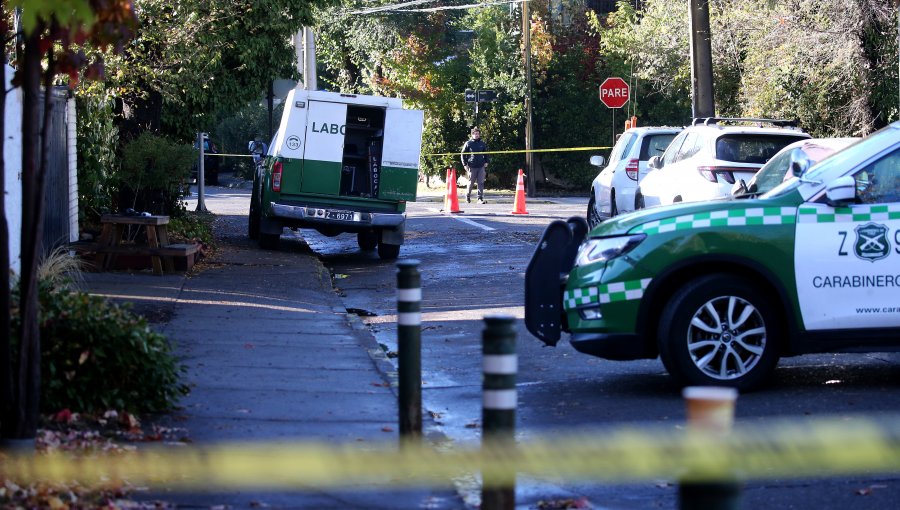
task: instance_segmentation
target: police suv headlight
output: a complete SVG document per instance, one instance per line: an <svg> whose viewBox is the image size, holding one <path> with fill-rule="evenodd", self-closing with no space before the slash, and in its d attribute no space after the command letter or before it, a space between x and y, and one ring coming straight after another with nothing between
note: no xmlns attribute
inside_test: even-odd
<svg viewBox="0 0 900 510"><path fill-rule="evenodd" d="M584 241L579 248L575 261L576 266L583 266L589 264L605 261L624 255L633 249L646 238L645 234L630 235L601 238L591 238Z"/></svg>

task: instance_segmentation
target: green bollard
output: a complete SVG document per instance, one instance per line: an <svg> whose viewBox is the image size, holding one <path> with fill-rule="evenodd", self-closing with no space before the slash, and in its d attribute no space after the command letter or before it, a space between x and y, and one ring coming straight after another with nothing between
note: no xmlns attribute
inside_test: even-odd
<svg viewBox="0 0 900 510"><path fill-rule="evenodd" d="M397 262L398 271L397 275L398 331L398 367L399 389L399 428L401 440L410 440L421 441L422 433L421 351L421 278L418 268L419 260L403 260Z"/></svg>
<svg viewBox="0 0 900 510"><path fill-rule="evenodd" d="M482 444L495 448L500 452L512 452L515 448L515 414L517 403L516 383L517 361L515 338L514 317L504 315L484 316L485 327L483 331L483 404L482 417L483 429ZM486 510L513 510L515 506L515 473L491 473L484 469L482 473L482 500L481 509Z"/></svg>

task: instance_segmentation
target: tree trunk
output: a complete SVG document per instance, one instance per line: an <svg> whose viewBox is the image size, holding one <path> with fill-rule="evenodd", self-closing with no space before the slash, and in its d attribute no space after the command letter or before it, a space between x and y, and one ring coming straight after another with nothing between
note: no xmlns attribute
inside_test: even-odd
<svg viewBox="0 0 900 510"><path fill-rule="evenodd" d="M20 303L21 324L18 363L15 372L15 403L12 439L27 439L35 437L38 423L40 396L40 343L37 271L39 260L43 226L43 168L38 164L41 127L39 115L39 106L41 83L41 52L39 48L41 29L35 29L25 39L23 57L21 65L23 100L22 135L22 213Z"/></svg>

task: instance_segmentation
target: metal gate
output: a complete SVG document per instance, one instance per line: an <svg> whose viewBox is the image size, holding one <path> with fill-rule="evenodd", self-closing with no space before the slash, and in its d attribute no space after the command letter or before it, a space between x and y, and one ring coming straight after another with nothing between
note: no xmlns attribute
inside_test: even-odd
<svg viewBox="0 0 900 510"><path fill-rule="evenodd" d="M67 88L53 88L50 96L51 113L47 130L48 141L47 164L44 201L45 218L43 227L42 250L45 256L57 246L67 244L70 238L70 194L69 171L67 162Z"/></svg>

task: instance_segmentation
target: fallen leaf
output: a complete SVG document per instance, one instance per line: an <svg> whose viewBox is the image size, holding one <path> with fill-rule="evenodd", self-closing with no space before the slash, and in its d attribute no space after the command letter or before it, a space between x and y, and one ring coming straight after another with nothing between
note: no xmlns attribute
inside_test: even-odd
<svg viewBox="0 0 900 510"><path fill-rule="evenodd" d="M384 432L392 432L395 430L391 427L385 426L384 428L383 426L381 430Z"/></svg>
<svg viewBox="0 0 900 510"><path fill-rule="evenodd" d="M255 348L255 345L251 343L245 343L244 346L245 349L251 349Z"/></svg>
<svg viewBox="0 0 900 510"><path fill-rule="evenodd" d="M68 423L72 419L72 415L71 411L67 408L61 410L53 416L53 420L57 422L64 423Z"/></svg>
<svg viewBox="0 0 900 510"><path fill-rule="evenodd" d="M58 497L54 496L47 499L47 503L48 507L52 510L64 510L69 507Z"/></svg>
<svg viewBox="0 0 900 510"><path fill-rule="evenodd" d="M875 484L865 488L857 490L856 492L858 495L867 496L869 495L877 489L884 489L888 486L881 484Z"/></svg>

